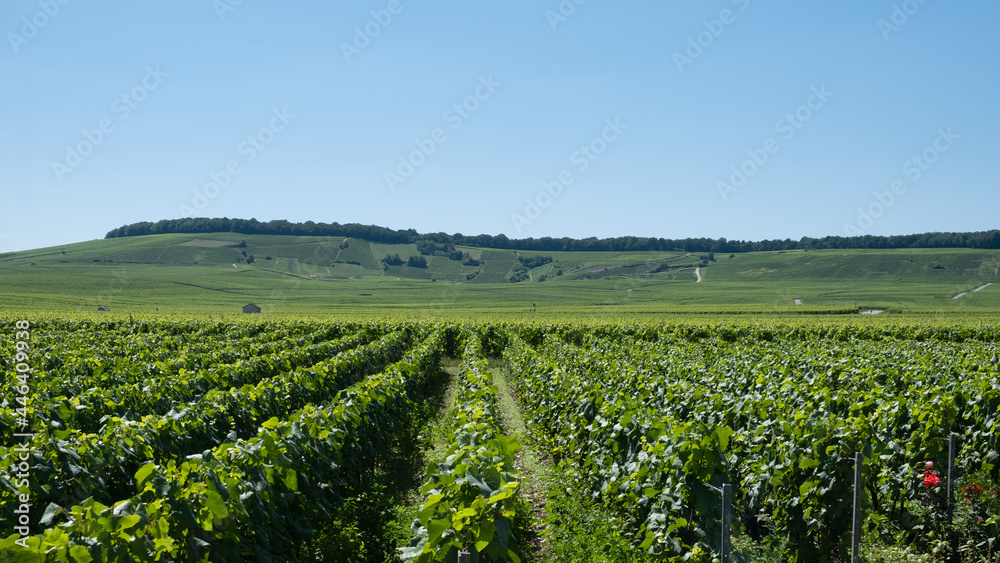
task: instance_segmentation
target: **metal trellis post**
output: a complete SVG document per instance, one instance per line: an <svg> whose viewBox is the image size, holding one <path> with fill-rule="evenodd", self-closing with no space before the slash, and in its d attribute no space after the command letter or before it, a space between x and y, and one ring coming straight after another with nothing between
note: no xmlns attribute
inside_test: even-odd
<svg viewBox="0 0 1000 563"><path fill-rule="evenodd" d="M732 513L731 508L732 484L723 484L722 495L722 563L730 563L731 559L730 553L731 551L731 521Z"/></svg>
<svg viewBox="0 0 1000 563"><path fill-rule="evenodd" d="M947 495L947 510L950 528L952 524L954 504L953 506L954 483L956 476L955 462L957 441L958 436L957 433L952 432L949 437L948 448L948 467L946 491Z"/></svg>
<svg viewBox="0 0 1000 563"><path fill-rule="evenodd" d="M852 563L860 563L860 549L861 527L862 522L861 517L861 500L862 480L863 456L861 452L856 452L855 457L855 469L853 511L852 544Z"/></svg>

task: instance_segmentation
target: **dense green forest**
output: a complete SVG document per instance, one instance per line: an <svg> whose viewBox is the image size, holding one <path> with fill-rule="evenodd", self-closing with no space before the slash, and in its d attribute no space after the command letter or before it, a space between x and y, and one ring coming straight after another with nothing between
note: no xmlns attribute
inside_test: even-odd
<svg viewBox="0 0 1000 563"><path fill-rule="evenodd" d="M350 237L388 244L411 244L424 241L448 247L456 245L490 248L535 251L671 251L731 253L762 251L817 249L971 248L976 249L1000 249L1000 230L965 233L930 233L890 236L867 235L852 237L830 236L819 238L749 241L703 238L672 239L628 236L600 239L593 237L583 239L542 237L538 238L511 239L504 235L428 233L422 234L412 229L398 230L372 225L306 222L294 223L284 220L261 222L254 219L204 218L189 218L132 223L108 232L105 238L113 238L156 234L230 232L249 234Z"/></svg>

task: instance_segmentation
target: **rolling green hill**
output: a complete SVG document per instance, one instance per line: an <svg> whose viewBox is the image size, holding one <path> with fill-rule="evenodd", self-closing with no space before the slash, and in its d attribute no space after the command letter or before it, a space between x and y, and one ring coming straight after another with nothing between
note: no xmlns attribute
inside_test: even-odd
<svg viewBox="0 0 1000 563"><path fill-rule="evenodd" d="M798 250L713 255L681 252L535 252L455 246L459 253L424 256L426 267L405 266L408 257L420 255L416 244L381 244L357 238L208 233L151 235L107 239L0 255L0 310L86 313L105 305L114 312L236 314L248 301L261 305L266 314L349 314L418 316L556 313L599 318L611 315L646 317L670 313L742 312L789 313L855 312L863 309L985 315L1000 310L1000 285L975 288L999 282L1000 251L964 249ZM382 258L397 254L404 265L383 265Z"/></svg>

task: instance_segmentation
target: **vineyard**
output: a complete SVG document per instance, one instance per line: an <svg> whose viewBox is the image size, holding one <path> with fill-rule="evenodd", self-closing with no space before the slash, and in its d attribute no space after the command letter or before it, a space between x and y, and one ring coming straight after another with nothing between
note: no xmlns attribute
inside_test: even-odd
<svg viewBox="0 0 1000 563"><path fill-rule="evenodd" d="M0 326L0 514L0 561L456 561L467 552L470 561L712 561L723 557L721 488L732 486L734 561L850 561L856 453L863 457L861 507L866 553L902 553L927 561L999 561L1000 557L1000 335L990 326L675 324L567 324L421 322L6 319ZM528 428L517 437L500 403L508 392ZM528 502L527 483L544 483L545 500ZM416 470L395 462L409 450L416 451ZM528 448L545 460L542 468L524 463ZM951 435L957 435L953 474L948 472Z"/></svg>

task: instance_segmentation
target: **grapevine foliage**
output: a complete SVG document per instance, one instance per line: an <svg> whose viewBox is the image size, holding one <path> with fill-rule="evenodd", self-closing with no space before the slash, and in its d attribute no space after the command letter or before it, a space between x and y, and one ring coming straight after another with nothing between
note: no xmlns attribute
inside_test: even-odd
<svg viewBox="0 0 1000 563"><path fill-rule="evenodd" d="M284 561L355 501L395 441L406 431L445 354L462 355L451 439L444 456L430 463L410 541L398 554L414 562L451 560L461 548L480 561L519 561L522 547L510 529L521 478L513 467L519 443L504 434L486 356L503 358L534 440L613 521L621 536L653 560L680 561L717 554L721 538L719 487L732 484L736 531L770 539L788 562L831 561L848 557L855 451L864 455L864 511L871 526L928 550L931 538L949 538L944 515L946 475L926 472L947 465L947 436L958 434L957 473L966 498L955 513L967 528L961 544L971 558L996 543L998 521L987 486L1000 480L1000 343L993 327L710 325L484 323L473 327L442 323L253 321L69 320L51 318L32 325L30 374L19 371L13 321L0 328L0 561ZM29 534L15 527L22 504L32 504ZM29 387L32 400L18 404L14 390Z"/></svg>

